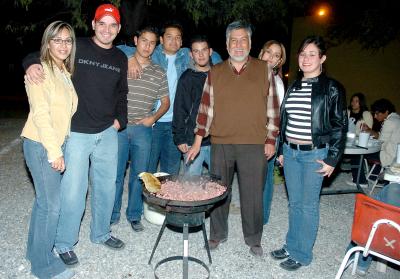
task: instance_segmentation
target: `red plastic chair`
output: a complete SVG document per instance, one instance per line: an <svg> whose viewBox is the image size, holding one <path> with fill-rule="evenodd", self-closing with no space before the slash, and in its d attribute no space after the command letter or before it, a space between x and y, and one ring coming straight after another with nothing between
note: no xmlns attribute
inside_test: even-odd
<svg viewBox="0 0 400 279"><path fill-rule="evenodd" d="M354 275L356 270L359 256L361 251L363 256L373 255L400 266L400 207L393 206L376 200L363 194L357 194L356 199L352 231L352 241L358 245L347 251L335 278L340 279L350 257L355 252L353 268L352 274Z"/></svg>

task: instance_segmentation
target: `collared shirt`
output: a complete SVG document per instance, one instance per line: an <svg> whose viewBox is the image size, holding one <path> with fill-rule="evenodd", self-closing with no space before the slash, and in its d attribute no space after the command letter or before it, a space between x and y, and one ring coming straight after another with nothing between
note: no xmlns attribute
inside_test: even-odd
<svg viewBox="0 0 400 279"><path fill-rule="evenodd" d="M246 61L239 71L236 69L232 63L232 62L231 58L228 59L229 63L229 64L231 67L233 71L236 75L241 75L239 74L243 73L247 66L249 61L249 56Z"/></svg>

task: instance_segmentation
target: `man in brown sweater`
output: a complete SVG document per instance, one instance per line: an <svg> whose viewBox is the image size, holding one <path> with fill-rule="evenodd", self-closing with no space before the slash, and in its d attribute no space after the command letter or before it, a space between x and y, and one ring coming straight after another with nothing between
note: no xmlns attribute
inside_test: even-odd
<svg viewBox="0 0 400 279"><path fill-rule="evenodd" d="M250 253L258 257L262 256L261 238L263 229L263 210L262 197L267 160L275 154L275 139L278 133L279 121L279 108L277 96L273 94L269 95L268 68L265 62L249 56L251 45L251 29L248 23L236 21L228 25L226 32L226 39L227 49L230 57L224 62L212 67L206 80L197 118L196 135L195 141L188 153L187 160L193 160L198 154L203 137L211 134L211 173L221 176L223 182L230 188L236 166L238 176L242 222L242 226L245 242L250 248ZM209 249L215 249L223 242L227 240L229 207L231 199L231 194L228 197L217 204L211 212Z"/></svg>

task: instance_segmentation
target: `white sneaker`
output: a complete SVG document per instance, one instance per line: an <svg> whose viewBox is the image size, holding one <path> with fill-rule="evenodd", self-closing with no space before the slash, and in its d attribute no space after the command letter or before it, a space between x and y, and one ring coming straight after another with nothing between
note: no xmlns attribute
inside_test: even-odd
<svg viewBox="0 0 400 279"><path fill-rule="evenodd" d="M347 185L356 187L356 183L355 183L351 180L347 180L346 183ZM366 183L361 183L359 184L361 188L367 188L370 186Z"/></svg>

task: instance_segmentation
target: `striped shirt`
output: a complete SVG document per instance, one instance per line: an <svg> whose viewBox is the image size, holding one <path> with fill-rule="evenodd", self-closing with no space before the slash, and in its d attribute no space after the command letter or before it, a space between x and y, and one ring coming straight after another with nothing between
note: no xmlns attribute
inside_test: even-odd
<svg viewBox="0 0 400 279"><path fill-rule="evenodd" d="M311 124L311 100L312 84L307 82L302 82L301 88L299 89L294 88L289 94L286 101L285 106L288 119L286 131L286 137L302 141L312 141Z"/></svg>
<svg viewBox="0 0 400 279"><path fill-rule="evenodd" d="M158 65L152 63L144 68L140 79L128 79L128 87L129 91L127 96L128 102L128 123L133 124L140 120L153 114L157 100L169 95L167 78L164 70Z"/></svg>

